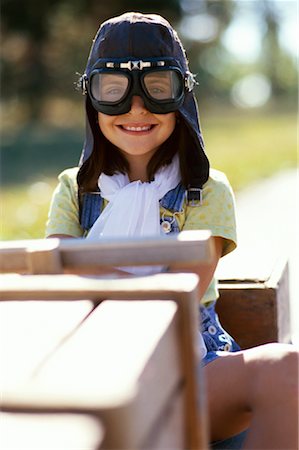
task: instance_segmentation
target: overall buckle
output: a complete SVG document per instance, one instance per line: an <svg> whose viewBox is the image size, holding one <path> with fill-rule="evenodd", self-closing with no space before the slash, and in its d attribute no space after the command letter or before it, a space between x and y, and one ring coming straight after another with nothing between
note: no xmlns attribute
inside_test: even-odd
<svg viewBox="0 0 299 450"><path fill-rule="evenodd" d="M195 188L191 187L190 189L189 187L186 193L187 193L187 202L188 206L198 206L198 204L199 202L201 206L203 202L203 189L199 188Z"/></svg>

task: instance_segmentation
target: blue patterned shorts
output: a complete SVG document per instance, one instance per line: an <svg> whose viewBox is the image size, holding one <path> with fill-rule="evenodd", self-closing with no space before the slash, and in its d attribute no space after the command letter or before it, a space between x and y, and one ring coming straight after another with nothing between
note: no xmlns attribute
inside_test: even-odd
<svg viewBox="0 0 299 450"><path fill-rule="evenodd" d="M209 363L217 358L221 356L221 351L226 351L233 352L241 350L239 346L231 336L225 331L220 323L218 316L215 310L215 301L208 307L200 306L201 327L200 327L202 336L204 340L207 350L207 355L203 358L202 363L203 366Z"/></svg>
<svg viewBox="0 0 299 450"><path fill-rule="evenodd" d="M235 352L240 350L239 346L231 336L225 331L220 323L218 316L215 310L215 302L208 307L200 306L200 310L201 324L200 329L208 352L202 361L202 365L204 366L219 357L221 357L223 351ZM210 443L211 449L216 450L239 450L242 448L247 432L246 430L238 435L232 437L224 440Z"/></svg>

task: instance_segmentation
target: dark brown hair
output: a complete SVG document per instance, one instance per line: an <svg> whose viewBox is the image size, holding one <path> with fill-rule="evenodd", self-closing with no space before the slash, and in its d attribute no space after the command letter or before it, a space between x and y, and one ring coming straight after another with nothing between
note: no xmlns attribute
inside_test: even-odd
<svg viewBox="0 0 299 450"><path fill-rule="evenodd" d="M97 190L98 178L102 172L110 176L118 172L127 173L129 169L129 164L118 148L105 138L100 129L97 122L97 113L88 101L87 108L87 113L94 141L93 150L90 156L82 165L79 170L77 177L77 181L80 195L86 192L93 192ZM179 116L174 130L170 137L161 145L159 151L154 154L148 164L147 169L148 180L153 180L156 172L163 166L170 164L175 153L178 152L180 161L181 179L182 183L186 188L189 186L190 172L188 157L187 152L192 155L190 147L196 143L193 142L184 120L181 120Z"/></svg>

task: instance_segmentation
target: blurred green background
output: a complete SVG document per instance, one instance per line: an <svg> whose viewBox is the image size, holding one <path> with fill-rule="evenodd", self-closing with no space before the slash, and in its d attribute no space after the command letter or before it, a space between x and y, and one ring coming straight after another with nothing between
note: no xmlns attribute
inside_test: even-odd
<svg viewBox="0 0 299 450"><path fill-rule="evenodd" d="M177 30L186 48L192 72L197 74L198 85L196 91L207 152L214 167L225 171L236 191L261 178L273 175L277 171L297 166L297 49L297 0L224 1L200 0L114 0L110 2L99 0L39 0L38 4L33 0L1 0L1 239L43 238L47 211L58 173L65 168L77 165L84 137L84 99L75 87L79 72L83 73L91 42L100 23L111 16L130 10L163 14Z"/></svg>

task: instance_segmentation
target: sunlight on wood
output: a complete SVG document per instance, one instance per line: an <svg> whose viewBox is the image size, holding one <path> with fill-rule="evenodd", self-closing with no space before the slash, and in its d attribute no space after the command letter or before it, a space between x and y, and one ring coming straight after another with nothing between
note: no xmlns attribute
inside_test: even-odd
<svg viewBox="0 0 299 450"><path fill-rule="evenodd" d="M59 414L49 414L35 415L21 414L1 413L0 420L1 448L7 450L52 450L56 449L67 450L95 450L103 438L104 430L99 421L91 417L81 415Z"/></svg>

